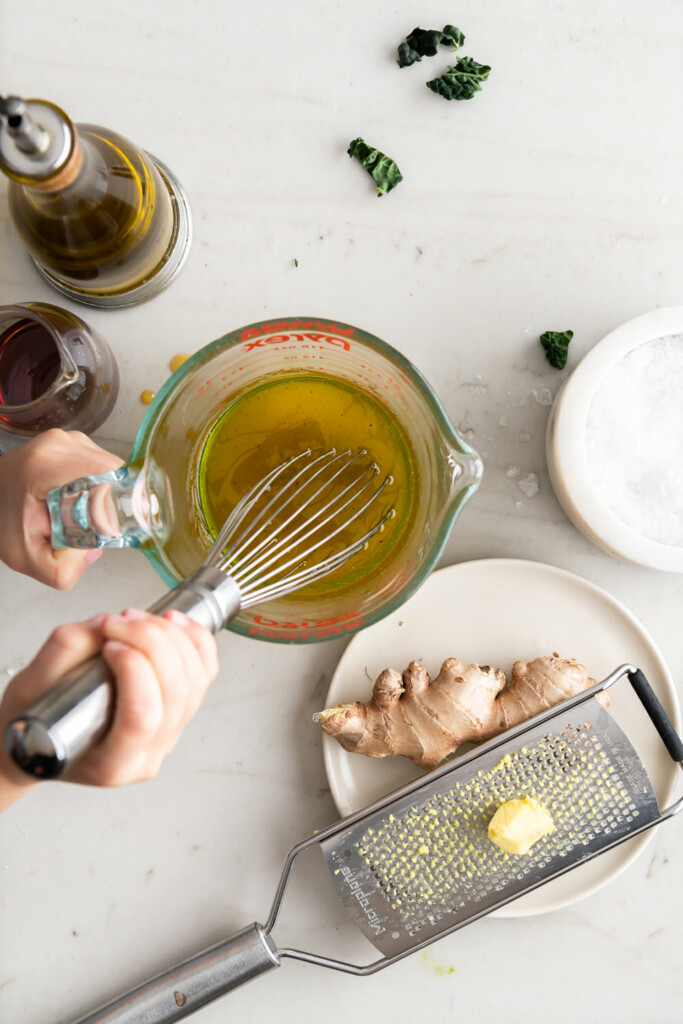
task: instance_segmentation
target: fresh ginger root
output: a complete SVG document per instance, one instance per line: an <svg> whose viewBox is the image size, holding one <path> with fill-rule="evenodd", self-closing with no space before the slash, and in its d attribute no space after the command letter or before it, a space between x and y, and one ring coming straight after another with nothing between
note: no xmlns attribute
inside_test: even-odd
<svg viewBox="0 0 683 1024"><path fill-rule="evenodd" d="M489 840L505 852L517 855L526 854L537 841L554 830L552 818L545 808L529 797L506 801L497 808L488 826L487 832Z"/></svg>
<svg viewBox="0 0 683 1024"><path fill-rule="evenodd" d="M518 661L513 664L510 683L501 669L474 664L464 665L456 658L446 659L434 681L419 663L412 661L402 675L392 668L385 669L376 680L371 700L342 705L323 711L316 718L324 732L333 737L348 751L378 757L404 755L420 767L431 770L465 742L481 743L596 684L585 668L573 659L565 660L554 655L539 657L528 663ZM601 696L607 705L606 695Z"/></svg>

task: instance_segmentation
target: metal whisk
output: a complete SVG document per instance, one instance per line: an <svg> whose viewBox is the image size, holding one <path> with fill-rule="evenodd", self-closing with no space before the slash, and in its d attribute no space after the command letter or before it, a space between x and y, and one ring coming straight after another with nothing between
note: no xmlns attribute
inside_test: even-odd
<svg viewBox="0 0 683 1024"><path fill-rule="evenodd" d="M376 464L365 465L356 476L354 464L368 452L362 449L353 454L350 450L337 454L334 449L316 457L309 450L284 462L272 471L238 503L226 521L207 557L205 564L214 566L232 577L240 590L240 607L245 608L286 594L328 574L356 554L393 514L391 508L364 535L323 560L309 565L305 560L352 525L378 497L391 481L390 475L367 497L367 492L380 470ZM291 468L296 470L250 521L249 515L271 491L275 482Z"/></svg>
<svg viewBox="0 0 683 1024"><path fill-rule="evenodd" d="M344 543L341 539L393 480L389 475L374 487L380 468L366 458L366 450L337 452L333 449L320 455L308 450L283 462L269 473L238 502L221 529L202 566L147 610L158 615L174 607L216 633L242 609L280 597L327 575L360 551L394 513L391 507L361 536ZM64 681L16 717L7 727L6 744L13 759L27 773L41 779L56 778L102 736L110 724L114 703L114 682L109 666L98 656L72 672ZM322 559L314 560L317 552L339 539L341 546Z"/></svg>

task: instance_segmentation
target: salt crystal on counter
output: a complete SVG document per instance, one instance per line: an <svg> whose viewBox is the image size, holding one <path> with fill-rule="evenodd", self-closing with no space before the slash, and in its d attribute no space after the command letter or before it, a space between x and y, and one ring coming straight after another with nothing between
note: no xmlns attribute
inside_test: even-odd
<svg viewBox="0 0 683 1024"><path fill-rule="evenodd" d="M511 465L507 467L506 473L507 477L511 478L515 478L519 475L520 471L519 467L515 465Z"/></svg>
<svg viewBox="0 0 683 1024"><path fill-rule="evenodd" d="M604 377L595 394L587 416L585 438L587 462L592 481L605 503L616 517L643 536L665 545L683 547L683 335L662 338L642 344L617 361Z"/></svg>
<svg viewBox="0 0 683 1024"><path fill-rule="evenodd" d="M553 401L552 391L546 386L541 386L533 390L533 395L537 403L542 406L548 406L552 405Z"/></svg>
<svg viewBox="0 0 683 1024"><path fill-rule="evenodd" d="M525 477L518 481L518 486L528 498L532 498L539 490L539 483L537 475L534 473L530 473Z"/></svg>

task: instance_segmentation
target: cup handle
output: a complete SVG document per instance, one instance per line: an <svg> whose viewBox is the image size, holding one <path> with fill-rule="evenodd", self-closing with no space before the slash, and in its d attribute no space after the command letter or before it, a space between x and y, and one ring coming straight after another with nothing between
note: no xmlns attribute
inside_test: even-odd
<svg viewBox="0 0 683 1024"><path fill-rule="evenodd" d="M106 473L81 478L63 486L49 491L46 498L51 522L53 547L99 548L112 547L137 547L154 537L153 527L160 510L158 497L146 485L143 473L126 466Z"/></svg>

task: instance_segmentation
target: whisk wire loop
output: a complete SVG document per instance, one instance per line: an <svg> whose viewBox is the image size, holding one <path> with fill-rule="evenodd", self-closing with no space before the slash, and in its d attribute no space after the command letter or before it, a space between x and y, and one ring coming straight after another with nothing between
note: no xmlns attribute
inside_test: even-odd
<svg viewBox="0 0 683 1024"><path fill-rule="evenodd" d="M370 486L377 471L374 467L366 469L338 494L334 495L325 505L312 514L297 527L274 544L269 544L264 551L264 544L257 546L260 553L257 557L250 558L244 570L240 567L233 567L230 574L239 582L246 581L258 574L263 563L270 564L277 558L284 557L301 546L309 538L317 533L359 499L365 490ZM353 516L304 553L301 557L307 557L322 544L332 539L363 513L376 495L373 495L370 501L357 510ZM322 488L313 496L283 524L270 535L275 539L293 520L300 519L301 512L326 488ZM368 473L371 474L362 486L358 486ZM349 491L353 491L345 501L343 500ZM317 522L326 513L325 518Z"/></svg>
<svg viewBox="0 0 683 1024"><path fill-rule="evenodd" d="M380 468L374 463L363 465L359 473L353 473L351 466L368 452L364 449L338 452L334 449L316 455L310 448L279 465L240 500L230 514L210 550L207 562L224 572L238 585L242 608L284 595L333 571L362 549L394 513L392 507L360 537L316 562L307 564L312 555L335 540L365 513L393 480L389 475L368 495L369 489ZM291 467L294 473L276 485L282 474Z"/></svg>
<svg viewBox="0 0 683 1024"><path fill-rule="evenodd" d="M357 541L319 563L295 572L303 563L299 562L290 573L276 582L263 588L259 587L251 591L248 584L242 593L241 606L246 608L265 601L275 599L318 579L339 567L361 550L374 535L381 530L387 520L393 516L393 509L389 509L376 524Z"/></svg>
<svg viewBox="0 0 683 1024"><path fill-rule="evenodd" d="M214 564L221 554L227 543L228 539L235 528L247 516L250 511L277 478L281 474L293 463L311 454L310 448L277 466L269 473L251 490L239 500L227 518L217 536L206 558L206 564Z"/></svg>
<svg viewBox="0 0 683 1024"><path fill-rule="evenodd" d="M273 534L269 535L254 547L254 542L282 511L288 507L322 472L336 461L350 454L349 450L336 456L336 449L331 450L317 457L308 465L299 470L267 503L250 523L241 518L240 523L245 521L245 528L233 543L230 549L223 552L224 561L222 567L236 568L245 549L249 547L248 558L271 541ZM231 531L226 530L222 547L227 548ZM298 457L293 458L282 464L282 469L288 468ZM250 508L255 504L263 493L271 488L269 486L260 491ZM287 498L282 497L298 483L300 484ZM333 461L321 466L318 464L331 458ZM288 522L298 514L299 508ZM304 455L312 453L309 449Z"/></svg>
<svg viewBox="0 0 683 1024"><path fill-rule="evenodd" d="M303 551L298 551L295 557L283 563L281 559L300 546L301 542L309 536L318 532L333 515L329 516L326 522L313 529L297 542L288 546L269 557L264 564L261 558L261 564L248 573L233 576L241 589L255 577L264 582L290 568L302 563L321 547L327 544L359 518L366 509L372 504L389 482L388 477L377 490L365 503L343 522L338 525L332 532L327 534L309 546ZM321 574L325 571L318 568L324 563L318 563L313 567ZM359 491L348 501L347 506L360 495ZM369 480L363 489L369 485ZM351 547L356 548L355 542ZM271 568L269 572L263 570Z"/></svg>

